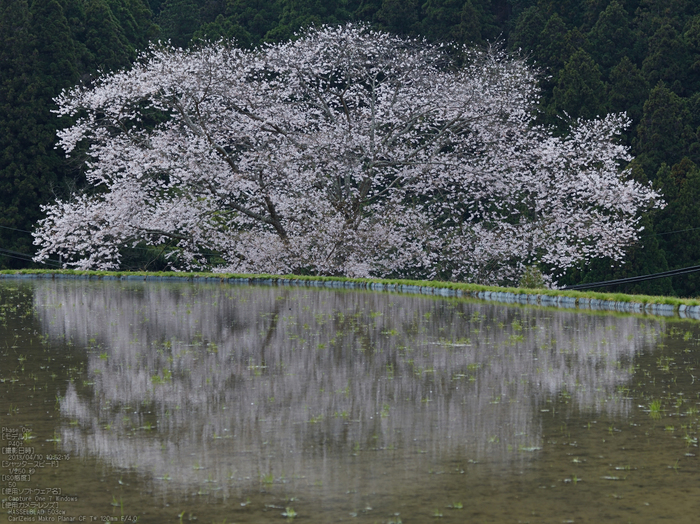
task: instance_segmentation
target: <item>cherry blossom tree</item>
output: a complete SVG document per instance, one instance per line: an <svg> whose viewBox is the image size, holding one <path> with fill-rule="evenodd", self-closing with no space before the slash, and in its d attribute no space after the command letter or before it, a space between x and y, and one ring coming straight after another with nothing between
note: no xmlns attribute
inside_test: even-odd
<svg viewBox="0 0 700 524"><path fill-rule="evenodd" d="M362 25L313 29L294 41L244 51L218 42L191 51L154 46L131 69L102 77L94 85L65 91L57 100L59 115L72 117L75 123L59 133L59 145L69 154L87 148L87 189L69 199L48 205L35 233L38 262L56 252L73 268L118 269L122 247L141 243L169 245L172 267L184 269L210 267L205 254L214 253L225 262L212 269L232 272L305 273L357 276L414 276L492 283L514 282L528 264L538 263L555 274L575 263L606 255L619 261L638 234L639 213L659 202L657 192L633 181L621 166L631 158L615 138L628 122L622 114L575 123L565 139L532 122L538 98L536 72L522 60L495 49L449 52L446 48L371 30Z"/></svg>

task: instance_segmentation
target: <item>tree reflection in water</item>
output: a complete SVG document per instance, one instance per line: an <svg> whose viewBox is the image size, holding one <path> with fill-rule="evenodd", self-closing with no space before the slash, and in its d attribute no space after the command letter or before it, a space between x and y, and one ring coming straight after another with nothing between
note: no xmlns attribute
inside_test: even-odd
<svg viewBox="0 0 700 524"><path fill-rule="evenodd" d="M569 400L569 408L624 415L631 406L616 390L630 379L633 356L654 342L659 322L630 316L596 315L402 295L288 288L176 284L97 283L56 281L36 286L35 300L44 330L52 337L67 337L88 349L87 363L93 394L87 394L71 385L61 403L61 414L77 423L63 425L61 438L65 450L97 457L119 468L135 468L153 478L171 479L170 488L188 490L206 483L223 494L260 482L262 474L321 483L331 489L369 488L389 469L394 477L408 476L420 461L474 460L487 462L495 468L529 459L542 442L541 411L551 407L546 401L557 395Z"/></svg>

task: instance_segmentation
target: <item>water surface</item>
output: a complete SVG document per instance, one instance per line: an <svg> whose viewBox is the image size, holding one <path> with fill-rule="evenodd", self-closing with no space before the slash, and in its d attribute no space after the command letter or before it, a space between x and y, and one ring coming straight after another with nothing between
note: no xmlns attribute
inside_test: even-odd
<svg viewBox="0 0 700 524"><path fill-rule="evenodd" d="M700 473L697 459L700 398L698 365L700 332L698 322L489 304L462 300L368 292L206 284L64 281L0 282L0 383L2 427L28 429L25 442L44 455L58 454L54 465L36 468L29 482L17 482L17 489L55 486L78 500L58 504L65 516L138 517L140 522L265 522L293 518L298 522L660 522L696 522L700 511Z"/></svg>

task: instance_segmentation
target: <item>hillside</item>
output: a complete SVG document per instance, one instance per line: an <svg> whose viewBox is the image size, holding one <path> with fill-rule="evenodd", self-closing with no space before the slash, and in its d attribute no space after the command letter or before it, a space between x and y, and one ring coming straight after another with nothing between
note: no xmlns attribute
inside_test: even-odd
<svg viewBox="0 0 700 524"><path fill-rule="evenodd" d="M625 265L613 268L606 259L570 272L563 283L589 282L656 272L700 263L700 4L688 0L429 0L424 3L412 0L259 1L255 0L0 0L0 247L5 255L0 261L3 268L24 268L33 249L30 232L41 215L41 205L68 194L83 183L81 169L54 149L55 130L66 125L52 114L53 98L63 89L81 82L88 83L100 73L127 67L150 41L162 39L184 47L205 39L233 38L243 47L292 38L295 32L307 26L359 21L396 33L481 46L494 41L528 57L541 71L542 102L538 119L565 135L569 121L624 110L633 122L624 138L636 158L632 165L633 176L640 181L650 181L665 194L667 207L643 218L644 231L640 243L630 249ZM692 275L637 284L618 290L633 293L699 296L700 276ZM163 265L148 251L134 251L128 262L134 268Z"/></svg>

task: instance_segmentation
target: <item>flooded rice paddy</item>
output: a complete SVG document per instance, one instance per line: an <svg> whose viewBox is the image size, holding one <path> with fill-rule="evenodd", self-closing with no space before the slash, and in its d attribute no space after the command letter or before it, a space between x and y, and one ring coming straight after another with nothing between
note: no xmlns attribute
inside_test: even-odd
<svg viewBox="0 0 700 524"><path fill-rule="evenodd" d="M181 283L39 281L0 281L0 422L4 429L1 521L17 521L24 492L34 500L39 489L59 490L63 499L49 508L29 507L24 518L66 520L172 523L342 522L375 523L469 522L494 523L697 522L700 514L698 438L700 431L700 324L696 321L497 305L452 299L380 293ZM19 464L7 449L14 438L42 459Z"/></svg>

